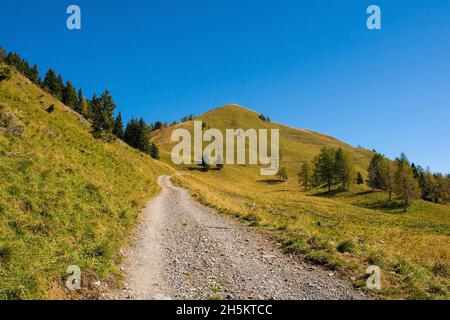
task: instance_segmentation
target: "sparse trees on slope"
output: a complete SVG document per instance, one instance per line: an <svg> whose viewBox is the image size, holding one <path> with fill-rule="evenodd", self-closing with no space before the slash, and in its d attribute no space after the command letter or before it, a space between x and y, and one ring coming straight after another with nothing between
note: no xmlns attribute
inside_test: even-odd
<svg viewBox="0 0 450 320"><path fill-rule="evenodd" d="M143 119L137 120L132 118L126 127L124 135L124 141L129 145L141 151L151 155L155 159L159 159L159 151L156 145L150 143L148 135L148 127Z"/></svg>
<svg viewBox="0 0 450 320"><path fill-rule="evenodd" d="M419 188L417 180L414 177L412 169L410 164L405 154L402 153L400 157L395 160L396 165L396 169L394 181L394 190L397 195L401 198L404 204L404 213L411 204L411 203L420 196Z"/></svg>

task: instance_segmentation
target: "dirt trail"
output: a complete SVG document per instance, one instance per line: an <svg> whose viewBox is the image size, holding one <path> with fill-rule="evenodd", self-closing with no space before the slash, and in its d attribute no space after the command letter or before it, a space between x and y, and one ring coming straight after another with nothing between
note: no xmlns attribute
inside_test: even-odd
<svg viewBox="0 0 450 320"><path fill-rule="evenodd" d="M123 268L126 278L126 288L120 295L120 299L302 299L365 299L364 294L354 289L348 284L321 270L311 268L294 258L280 253L273 243L254 230L229 217L224 216L193 201L184 189L174 186L169 177L159 177L159 183L163 189L162 193L150 203L144 212L144 217L137 230L134 246L126 251L127 261Z"/></svg>

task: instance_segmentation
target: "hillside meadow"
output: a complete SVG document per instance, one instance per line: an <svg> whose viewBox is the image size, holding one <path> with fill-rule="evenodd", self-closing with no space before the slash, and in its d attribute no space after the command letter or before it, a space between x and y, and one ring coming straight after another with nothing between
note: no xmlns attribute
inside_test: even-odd
<svg viewBox="0 0 450 320"><path fill-rule="evenodd" d="M210 127L222 129L229 128L280 128L282 163L287 168L289 180L281 183L276 177L264 177L259 174L259 166L249 166L225 165L224 169L204 172L196 165L178 167L181 171L174 176L175 182L189 189L195 199L224 213L238 218L250 226L261 228L269 233L286 253L298 255L301 259L324 267L366 290L366 270L369 265L378 265L382 271L382 290L373 292L377 298L416 299L448 299L450 287L450 206L418 201L404 214L400 203L397 199L388 204L388 196L383 192L374 192L364 185L353 185L348 193L318 189L305 192L299 184L297 176L302 162L312 160L324 146L331 148L342 148L349 151L356 170L366 176L369 162L374 153L368 150L349 146L331 137L306 130L296 129L273 123L261 121L256 113L238 106L224 106L197 117ZM170 164L170 153L173 143L169 141L173 128L192 128L192 122L185 122L170 128L165 128L153 135L152 140L160 147L162 159Z"/></svg>
<svg viewBox="0 0 450 320"><path fill-rule="evenodd" d="M127 244L130 233L138 218L141 209L147 201L158 193L157 177L162 174L170 174L171 168L128 146L118 139L111 144L92 138L88 122L15 71L11 79L0 82L0 299L41 299L98 298L98 291L92 283L99 280L112 286L120 285L120 272L119 267L122 258L118 250ZM73 294L64 287L68 276L66 270L71 265L78 265L82 270L83 292Z"/></svg>

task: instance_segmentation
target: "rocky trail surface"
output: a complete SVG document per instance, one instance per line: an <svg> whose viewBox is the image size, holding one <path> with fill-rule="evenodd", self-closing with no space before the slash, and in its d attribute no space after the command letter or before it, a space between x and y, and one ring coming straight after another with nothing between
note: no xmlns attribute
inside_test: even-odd
<svg viewBox="0 0 450 320"><path fill-rule="evenodd" d="M336 278L328 272L304 264L296 258L282 254L274 243L252 228L246 226L235 219L220 214L195 202L185 189L175 186L167 176L159 177L159 183L163 189L162 193L150 203L143 213L143 218L136 231L134 245L126 250L126 262L123 268L126 281L125 288L119 295L118 299L286 299L366 299L367 297L347 283Z"/></svg>

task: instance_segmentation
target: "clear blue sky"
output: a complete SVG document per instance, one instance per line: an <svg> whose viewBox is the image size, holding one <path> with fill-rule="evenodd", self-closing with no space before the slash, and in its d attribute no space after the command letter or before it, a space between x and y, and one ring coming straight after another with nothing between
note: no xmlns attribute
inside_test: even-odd
<svg viewBox="0 0 450 320"><path fill-rule="evenodd" d="M268 115L275 121L332 135L348 143L373 148L393 158L404 150L412 161L437 171L450 172L450 0L390 1L337 0L333 1L233 0L86 1L82 0L67 1L24 0L20 1L2 1L0 9L0 46L17 52L44 70L52 66L88 95L109 88L126 120L133 116L143 116L148 122L156 120L171 121L189 113L199 114L215 107L229 103L237 103ZM366 8L374 2L382 8L382 31L369 31L366 27ZM68 31L65 24L67 7L76 3L82 8L82 31Z"/></svg>

